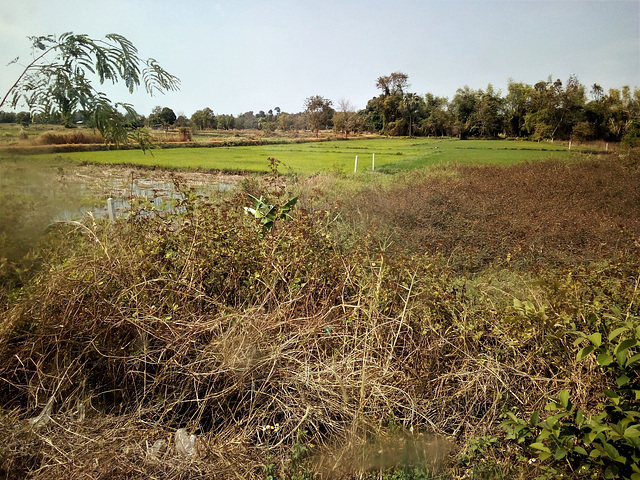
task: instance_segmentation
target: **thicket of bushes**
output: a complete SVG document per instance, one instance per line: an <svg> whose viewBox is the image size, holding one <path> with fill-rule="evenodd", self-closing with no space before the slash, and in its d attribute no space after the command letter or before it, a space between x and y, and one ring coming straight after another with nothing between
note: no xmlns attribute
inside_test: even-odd
<svg viewBox="0 0 640 480"><path fill-rule="evenodd" d="M638 319L640 173L637 157L602 156L569 164L545 163L508 167L450 167L398 180L387 187L344 192L338 200L327 198L332 184L346 179L306 178L284 191L263 188L264 201L276 208L297 193L301 199L290 220L279 219L270 232L243 208L252 202L242 191L223 201L210 202L187 188L175 214L146 208L112 225L101 220L56 224L40 244L20 287L8 273L19 259L4 262L0 351L0 473L7 478L78 478L82 476L189 478L208 475L218 478L443 478L531 478L551 470L577 476L565 458L540 460L532 438L522 435L522 443L508 441L500 424L506 411L525 419L566 390L585 415L597 411L603 386L616 390L616 379L600 372L595 361L576 359L578 333L606 332L613 311ZM197 455L181 455L174 445L174 434L180 427L197 436ZM37 417L49 402L49 422ZM593 463L589 474L604 472L604 466ZM632 369L631 385L638 385L637 369ZM629 358L637 353L636 343L628 349ZM256 182L245 182L255 196Z"/></svg>

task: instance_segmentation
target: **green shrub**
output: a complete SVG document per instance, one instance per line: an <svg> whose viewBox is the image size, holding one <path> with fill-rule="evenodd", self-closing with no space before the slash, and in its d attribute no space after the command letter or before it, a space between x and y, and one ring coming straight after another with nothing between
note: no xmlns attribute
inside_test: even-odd
<svg viewBox="0 0 640 480"><path fill-rule="evenodd" d="M545 410L553 414L542 420L540 412L534 412L527 422L512 412L505 413L506 420L501 424L507 433L507 438L524 445L544 463L543 471L549 478L555 478L562 473L595 476L609 479L620 478L636 480L640 478L640 318L616 310L606 323L606 332L589 334L576 332L576 346L588 343L577 352L577 360L595 360L608 386L600 395L601 400L595 407L587 409L576 409L571 401L569 390L561 390L556 400L547 404Z"/></svg>

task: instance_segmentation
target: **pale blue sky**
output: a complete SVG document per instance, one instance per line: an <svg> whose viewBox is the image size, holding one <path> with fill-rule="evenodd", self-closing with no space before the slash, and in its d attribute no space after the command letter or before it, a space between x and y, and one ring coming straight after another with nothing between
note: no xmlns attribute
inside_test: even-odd
<svg viewBox="0 0 640 480"><path fill-rule="evenodd" d="M142 57L155 57L159 63L182 80L181 91L149 98L142 89L130 96L124 86L101 88L115 100L132 103L145 116L156 105L171 107L176 113L190 116L194 111L208 106L216 113L236 114L279 107L284 111L301 112L305 98L319 94L336 102L344 98L360 109L379 92L375 88L376 78L399 70L409 75L410 90L422 95L428 92L451 99L459 87L485 88L489 82L505 94L508 79L533 84L550 76L564 81L573 73L587 87L596 82L605 88L640 87L640 0L471 0L317 1L295 0L169 0L0 0L0 91L3 96L20 72L17 65L5 66L18 55L26 60L31 52L26 36L75 32L100 38L109 33L120 33L136 44Z"/></svg>

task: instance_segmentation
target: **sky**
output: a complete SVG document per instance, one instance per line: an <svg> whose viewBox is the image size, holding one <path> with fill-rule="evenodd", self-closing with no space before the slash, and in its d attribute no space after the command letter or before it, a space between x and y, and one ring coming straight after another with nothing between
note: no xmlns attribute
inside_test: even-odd
<svg viewBox="0 0 640 480"><path fill-rule="evenodd" d="M95 85L113 100L132 104L140 114L148 115L155 106L168 107L189 117L197 110L208 107L218 114L237 114L279 108L290 113L303 112L305 99L318 94L333 101L334 106L344 99L357 109L365 108L368 101L380 93L375 86L378 77L398 71L408 74L411 92L453 98L458 88L486 89L489 82L505 96L509 80L530 84L558 78L565 82L573 74L588 88L596 82L605 89L627 86L640 88L640 0L356 0L180 0L0 0L0 92L3 97L22 71L19 64L8 65L17 55L24 66L32 54L27 37L71 32L99 39L112 32L127 37L138 49L141 58L154 57L160 65L181 79L181 90L151 97L142 88L130 94L124 85Z"/></svg>

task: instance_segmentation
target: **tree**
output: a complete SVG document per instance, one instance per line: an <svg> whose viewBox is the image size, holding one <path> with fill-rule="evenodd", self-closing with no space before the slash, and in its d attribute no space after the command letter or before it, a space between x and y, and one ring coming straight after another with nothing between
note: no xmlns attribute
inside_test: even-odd
<svg viewBox="0 0 640 480"><path fill-rule="evenodd" d="M318 95L309 97L305 100L305 112L309 126L315 132L317 138L321 129L328 126L334 112L332 105L332 101Z"/></svg>
<svg viewBox="0 0 640 480"><path fill-rule="evenodd" d="M337 132L342 132L347 139L348 133L355 130L356 126L356 114L355 109L349 100L343 99L338 100L338 111L335 112L332 119L334 126L334 130Z"/></svg>
<svg viewBox="0 0 640 480"><path fill-rule="evenodd" d="M179 89L180 80L166 71L152 58L142 60L133 44L123 36L116 34L107 34L104 39L97 40L83 34L77 35L70 32L57 37L53 35L28 37L32 45L32 59L24 68L15 82L0 102L0 107L7 104L14 108L20 104L27 105L31 113L60 114L66 126L71 126L73 112L79 108L91 113L96 127L107 141L118 145L140 137L139 133L127 129L123 115L118 108L124 109L125 113L136 114L131 104L111 101L106 95L95 88L92 79L97 79L100 84L110 80L114 84L122 80L131 94L142 83L148 94ZM18 64L19 57L10 62Z"/></svg>
<svg viewBox="0 0 640 480"><path fill-rule="evenodd" d="M535 84L534 89L531 93L531 111L525 117L525 128L532 134L534 139L547 137L553 139L560 137L568 138L572 132L573 126L581 120L581 116L584 112L585 96L584 86L580 84L576 76L572 75L568 78L566 88L559 78L552 83L550 76L547 82L539 82Z"/></svg>
<svg viewBox="0 0 640 480"><path fill-rule="evenodd" d="M243 129L256 129L258 125L258 121L252 110L239 115L238 116L236 122L236 128Z"/></svg>
<svg viewBox="0 0 640 480"><path fill-rule="evenodd" d="M213 111L208 107L204 108L204 109L196 111L191 117L191 121L195 127L201 130L208 129L212 129L217 127L216 118Z"/></svg>
<svg viewBox="0 0 640 480"><path fill-rule="evenodd" d="M218 128L220 128L224 130L229 130L235 128L235 119L233 115L225 114L221 114L223 115L218 115L216 118Z"/></svg>
<svg viewBox="0 0 640 480"><path fill-rule="evenodd" d="M14 112L10 112L0 111L0 123L15 123L16 121L16 113Z"/></svg>
<svg viewBox="0 0 640 480"><path fill-rule="evenodd" d="M292 128L293 124L293 120L290 114L289 114L285 112L279 112L278 114L277 121L278 127L284 132L288 131Z"/></svg>
<svg viewBox="0 0 640 480"><path fill-rule="evenodd" d="M506 119L505 117L506 126L509 135L522 137L525 124L525 116L528 112L530 106L532 93L533 88L529 85L521 83L516 83L512 80L509 80L508 87L508 92L504 102Z"/></svg>
<svg viewBox="0 0 640 480"><path fill-rule="evenodd" d="M403 107L405 111L409 118L408 124L409 130L408 134L410 138L412 135L412 127L414 115L416 114L421 104L422 100L417 94L413 93L406 93L403 98Z"/></svg>
<svg viewBox="0 0 640 480"><path fill-rule="evenodd" d="M504 102L499 93L494 90L490 83L485 92L478 90L478 99L473 116L474 125L479 135L485 137L497 137L503 128L503 106Z"/></svg>
<svg viewBox="0 0 640 480"><path fill-rule="evenodd" d="M408 87L408 75L401 72L395 72L387 76L378 77L376 84L376 88L383 90L383 95L387 96L392 95L397 95L403 96L404 92Z"/></svg>
<svg viewBox="0 0 640 480"><path fill-rule="evenodd" d="M464 87L458 89L450 104L451 110L455 117L459 132L459 136L461 139L466 138L470 134L475 134L475 126L473 122L473 115L476 109L480 94L466 85Z"/></svg>
<svg viewBox="0 0 640 480"><path fill-rule="evenodd" d="M176 115L172 109L168 107L165 107L159 112L158 117L165 128L165 130L168 130L169 126L173 125L177 119Z"/></svg>
<svg viewBox="0 0 640 480"><path fill-rule="evenodd" d="M376 84L376 88L382 90L382 94L374 100L376 101L372 106L377 108L382 118L382 131L387 132L389 124L401 116L400 109L402 105L402 100L404 95L404 91L408 88L408 75L401 72L395 72L387 76L378 77Z"/></svg>
<svg viewBox="0 0 640 480"><path fill-rule="evenodd" d="M591 88L591 94L593 98L595 101L599 101L603 98L604 94L604 90L599 84L595 83L594 83Z"/></svg>
<svg viewBox="0 0 640 480"><path fill-rule="evenodd" d="M31 114L28 112L22 111L18 113L17 113L15 117L15 121L25 128L29 126L32 122Z"/></svg>

